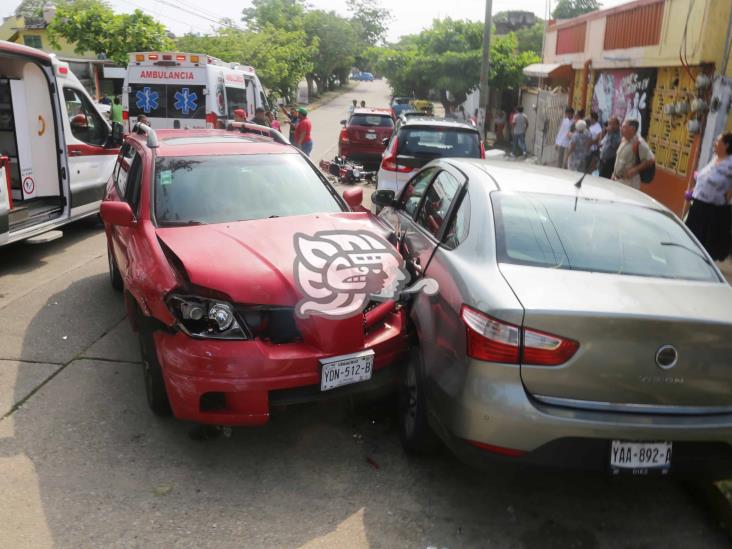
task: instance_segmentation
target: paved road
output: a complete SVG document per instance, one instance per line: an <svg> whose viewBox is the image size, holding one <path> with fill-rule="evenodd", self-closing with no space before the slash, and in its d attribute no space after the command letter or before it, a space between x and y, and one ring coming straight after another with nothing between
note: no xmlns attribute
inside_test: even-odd
<svg viewBox="0 0 732 549"><path fill-rule="evenodd" d="M276 410L269 425L256 429L236 429L232 438L195 439L193 425L153 417L146 408L136 341L127 325L120 296L112 290L107 280L104 236L97 224L85 221L67 229L65 238L42 246L20 244L0 249L0 400L0 498L0 548L47 547L263 547L439 547L579 548L724 547L728 541L675 482L513 470L501 465L479 472L462 465L446 453L430 458L410 459L401 451L394 428L393 401L341 401ZM360 84L356 91L313 113L317 128L331 116L335 122L349 99L379 89L378 84ZM326 143L325 126L316 135Z"/></svg>

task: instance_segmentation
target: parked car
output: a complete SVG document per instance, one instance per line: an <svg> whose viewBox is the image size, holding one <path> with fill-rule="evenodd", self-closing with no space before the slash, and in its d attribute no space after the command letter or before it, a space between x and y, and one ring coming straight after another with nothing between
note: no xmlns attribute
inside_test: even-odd
<svg viewBox="0 0 732 549"><path fill-rule="evenodd" d="M343 127L339 136L338 147L338 155L351 160L378 164L382 154L386 147L385 142L391 136L394 126L394 122L389 109L367 108L356 108L347 120L340 121Z"/></svg>
<svg viewBox="0 0 732 549"><path fill-rule="evenodd" d="M368 72L359 72L361 73L353 74L351 77L352 80L363 81L373 81L374 77L372 73Z"/></svg>
<svg viewBox="0 0 732 549"><path fill-rule="evenodd" d="M401 440L408 450L423 451L432 448L438 437L466 461L484 462L489 455L516 462L639 474L688 472L723 475L732 470L732 289L701 245L675 215L647 195L611 181L588 176L577 183L577 175L563 170L485 160L439 159L415 174L400 195L378 190L371 199L384 207L379 219L405 235L401 247L414 276L432 279L440 286L437 296L416 296L410 313L418 339L403 381L400 415Z"/></svg>
<svg viewBox="0 0 732 549"><path fill-rule="evenodd" d="M483 158L485 153L479 133L475 127L467 124L431 118L408 119L400 124L398 130L393 133L383 154L381 163L377 176L377 190L393 190L397 195L414 172L432 160L439 157L456 157Z"/></svg>
<svg viewBox="0 0 732 549"><path fill-rule="evenodd" d="M159 130L137 125L138 132L127 135L100 210L107 236L110 279L114 288L124 292L130 318L139 336L148 405L157 415L172 411L178 419L221 425L258 425L268 421L270 405L307 401L345 392L373 390L396 383L396 365L403 360L407 347L404 310L394 301L368 304L365 309L347 309L354 301L359 280L321 278L319 283L294 263L302 259L296 249L297 237L317 238L320 232L348 231L359 235L351 245L356 246L366 234L373 239L387 233L360 205L362 189L347 189L343 200L309 160L272 129L267 136L234 133L223 130ZM331 296L353 315L335 318L295 313L307 287L314 302L325 303ZM391 245L352 259L368 272L377 255L397 254ZM341 255L331 263L347 274ZM343 293L327 293L336 282ZM373 288L359 297L372 295Z"/></svg>

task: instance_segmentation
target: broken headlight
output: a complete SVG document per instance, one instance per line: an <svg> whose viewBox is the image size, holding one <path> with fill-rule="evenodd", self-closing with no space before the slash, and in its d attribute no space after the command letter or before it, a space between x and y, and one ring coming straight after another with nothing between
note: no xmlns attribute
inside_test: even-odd
<svg viewBox="0 0 732 549"><path fill-rule="evenodd" d="M178 321L178 325L184 332L193 337L220 339L248 339L247 334L240 324L233 307L230 303L216 299L210 299L201 297L178 295L173 294L167 300L168 307Z"/></svg>

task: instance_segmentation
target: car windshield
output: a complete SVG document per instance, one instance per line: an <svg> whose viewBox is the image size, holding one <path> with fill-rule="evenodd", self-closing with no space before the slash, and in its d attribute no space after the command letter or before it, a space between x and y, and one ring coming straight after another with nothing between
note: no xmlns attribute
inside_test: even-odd
<svg viewBox="0 0 732 549"><path fill-rule="evenodd" d="M359 126L374 127L391 128L394 126L393 119L389 116L375 115L355 114L350 118L349 125L352 126Z"/></svg>
<svg viewBox="0 0 732 549"><path fill-rule="evenodd" d="M299 154L258 154L253 155L196 156L182 157L159 157L156 162L154 203L156 220L159 225L207 224L342 211L339 201L307 162Z"/></svg>
<svg viewBox="0 0 732 549"><path fill-rule="evenodd" d="M457 157L480 158L480 146L479 135L473 131L466 131L459 129L433 127L401 127L398 138L398 155L421 157Z"/></svg>
<svg viewBox="0 0 732 549"><path fill-rule="evenodd" d="M498 262L582 271L705 281L719 281L711 262L701 248L694 242L681 224L672 214L646 207L592 199L544 194L517 194L505 192L495 192L491 194L495 218Z"/></svg>

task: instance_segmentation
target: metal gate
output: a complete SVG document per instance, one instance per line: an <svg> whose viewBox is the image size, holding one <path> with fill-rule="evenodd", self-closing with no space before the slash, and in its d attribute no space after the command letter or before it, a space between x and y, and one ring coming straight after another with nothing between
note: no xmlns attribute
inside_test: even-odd
<svg viewBox="0 0 732 549"><path fill-rule="evenodd" d="M537 101L535 135L533 142L533 148L537 164L546 165L556 165L558 159L557 152L554 145L556 136L563 117L565 108L568 104L568 95L564 93L554 93L550 91L541 90L538 95Z"/></svg>

